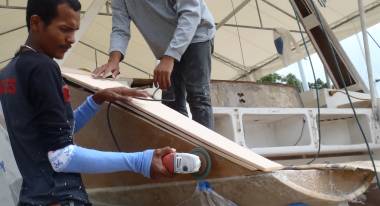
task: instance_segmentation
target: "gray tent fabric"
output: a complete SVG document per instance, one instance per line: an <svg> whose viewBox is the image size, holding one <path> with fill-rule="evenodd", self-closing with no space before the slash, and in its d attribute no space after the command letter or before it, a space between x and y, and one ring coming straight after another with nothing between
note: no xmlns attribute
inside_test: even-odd
<svg viewBox="0 0 380 206"><path fill-rule="evenodd" d="M19 194L21 187L22 182L22 178L15 161L9 140L9 137L7 132L2 109L0 104L0 201L2 205L9 205L15 205L18 201Z"/></svg>
<svg viewBox="0 0 380 206"><path fill-rule="evenodd" d="M285 28L291 32L298 44L302 42L294 12L288 0L205 0L217 23L221 26L218 30L215 37L215 51L212 61L212 79L229 80L234 80L252 70L252 75L243 80L259 79L261 77L276 71L284 66L276 51L273 41L273 29L280 27ZM107 3L96 17L81 39L78 45L74 47L63 66L76 69L82 68L93 70L102 64L107 62L109 45L109 35L112 30L112 10ZM0 22L0 62L0 68L4 67L14 55L20 45L24 44L27 37L27 30L25 24L25 14L26 0L0 0ZM357 0L331 0L326 3L326 7L317 6L339 40L344 39L361 31ZM121 64L121 76L127 78L151 78L157 62L145 40L136 27L131 24L132 36L125 59L128 64ZM363 2L366 9L367 27L380 23L380 0L367 0ZM89 10L93 0L81 0L83 13ZM301 46L301 54L294 57L294 61L301 59L306 56L305 49ZM238 9L239 5L246 5L240 10ZM314 53L313 47L309 45L309 49Z"/></svg>

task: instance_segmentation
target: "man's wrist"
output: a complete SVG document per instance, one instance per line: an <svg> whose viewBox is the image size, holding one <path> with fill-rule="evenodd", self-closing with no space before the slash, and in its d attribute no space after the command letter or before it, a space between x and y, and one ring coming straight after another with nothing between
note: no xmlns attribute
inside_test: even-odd
<svg viewBox="0 0 380 206"><path fill-rule="evenodd" d="M101 105L102 104L98 104L94 99L94 95L91 95L87 97L87 102L91 107L91 108L95 110L99 110L99 108Z"/></svg>
<svg viewBox="0 0 380 206"><path fill-rule="evenodd" d="M122 59L122 55L121 53L117 51L114 51L110 53L108 63L119 64L119 63Z"/></svg>
<svg viewBox="0 0 380 206"><path fill-rule="evenodd" d="M102 93L101 92L100 90L99 92L95 93L92 97L93 101L98 105L101 105L105 100L105 98L104 98Z"/></svg>
<svg viewBox="0 0 380 206"><path fill-rule="evenodd" d="M161 59L161 61L167 62L174 63L174 59L175 60L173 57L166 55L164 55Z"/></svg>

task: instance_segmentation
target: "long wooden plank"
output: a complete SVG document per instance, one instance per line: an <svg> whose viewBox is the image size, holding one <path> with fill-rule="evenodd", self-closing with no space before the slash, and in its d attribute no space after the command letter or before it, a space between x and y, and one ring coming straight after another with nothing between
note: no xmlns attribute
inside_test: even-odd
<svg viewBox="0 0 380 206"><path fill-rule="evenodd" d="M274 171L283 168L283 166L277 163L267 159L235 143L213 131L205 127L160 103L156 102L146 101L137 99L133 99L129 106L130 106L148 115L160 120L173 127L175 127L187 134L192 138L202 143L207 148L212 150L226 158L250 170L258 169L264 171ZM72 73L67 70L63 70L63 76L67 79L83 86L89 89L94 90L104 89L108 88L124 86L124 85L116 81L100 79L94 79L89 75Z"/></svg>

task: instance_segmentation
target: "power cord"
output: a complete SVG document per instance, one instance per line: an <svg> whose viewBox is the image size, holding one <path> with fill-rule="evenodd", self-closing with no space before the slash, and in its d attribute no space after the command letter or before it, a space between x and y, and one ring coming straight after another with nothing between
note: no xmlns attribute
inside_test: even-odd
<svg viewBox="0 0 380 206"><path fill-rule="evenodd" d="M320 102L319 91L318 87L315 87L317 102L317 120L318 138L318 150L314 158L306 164L310 164L314 162L319 156L321 149L321 139L320 115L320 108L321 110ZM310 64L312 71L314 80L314 84L317 85L317 80L316 76L315 71L309 50L307 46L307 44L301 28L300 20L298 14L295 9L293 5L289 0L290 3L294 11L299 29L306 52L307 53Z"/></svg>
<svg viewBox="0 0 380 206"><path fill-rule="evenodd" d="M367 31L368 34L373 41L380 50L380 45L378 41L373 37L369 31ZM376 83L380 82L380 79L376 79L375 81Z"/></svg>
<svg viewBox="0 0 380 206"><path fill-rule="evenodd" d="M303 135L303 133L305 126L306 122L304 118L303 121L303 123L300 135L298 139L294 145L292 146L297 146L301 140Z"/></svg>
<svg viewBox="0 0 380 206"><path fill-rule="evenodd" d="M380 45L376 40L371 34L371 33L367 31L367 33L377 46L379 49L380 47Z"/></svg>
<svg viewBox="0 0 380 206"><path fill-rule="evenodd" d="M342 82L348 99L354 114L355 119L362 135L364 139L367 149L368 153L374 169L375 175L377 182L378 189L380 189L380 184L379 177L377 173L377 169L373 157L372 151L369 145L367 138L361 125L357 115L356 110L353 104L347 88L347 86L344 80L338 60L337 61L335 50L333 50L330 39L328 39L329 41L329 47L333 55L334 59L334 63L336 67L338 70L339 78L340 78ZM322 31L323 31L326 35L327 33L322 23L321 18L319 14L313 1L312 0L310 1L316 14L318 20L321 26ZM327 35L326 36L329 38L329 36Z"/></svg>
<svg viewBox="0 0 380 206"><path fill-rule="evenodd" d="M107 111L106 113L108 129L109 129L111 136L118 151L121 152L121 148L119 144L118 143L117 139L113 130L110 118L110 113L111 107L113 103L109 102L108 106L107 107ZM154 97L157 92L159 89L160 88L156 88L152 95L153 98L151 99L146 98L134 97L134 98L146 101L163 101L170 102L175 101L175 98L171 99L155 99Z"/></svg>
<svg viewBox="0 0 380 206"><path fill-rule="evenodd" d="M121 152L121 149L120 145L119 145L117 140L113 131L112 126L110 119L110 111L112 103L111 102L108 104L107 111L107 122L109 130L111 134L111 136L118 151Z"/></svg>

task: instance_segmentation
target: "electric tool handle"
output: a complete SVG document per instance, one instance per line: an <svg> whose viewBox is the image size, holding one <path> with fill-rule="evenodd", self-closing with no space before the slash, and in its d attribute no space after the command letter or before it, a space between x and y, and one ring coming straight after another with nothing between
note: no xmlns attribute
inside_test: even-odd
<svg viewBox="0 0 380 206"><path fill-rule="evenodd" d="M174 173L174 163L175 153L173 152L174 153L170 153L162 157L162 162L166 169L167 169L169 173L173 175Z"/></svg>

